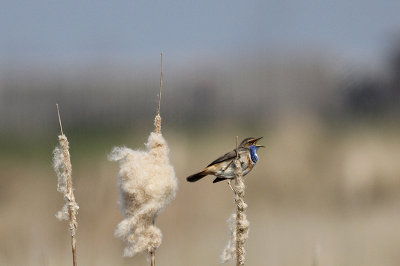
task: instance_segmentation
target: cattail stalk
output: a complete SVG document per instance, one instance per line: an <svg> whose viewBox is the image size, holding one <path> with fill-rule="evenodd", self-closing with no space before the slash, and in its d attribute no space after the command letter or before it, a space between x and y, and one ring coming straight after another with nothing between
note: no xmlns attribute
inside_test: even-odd
<svg viewBox="0 0 400 266"><path fill-rule="evenodd" d="M159 96L158 109L157 114L155 118L155 133L157 134L161 134L161 124L162 120L160 115L161 101L162 97L163 79L163 55L161 52L160 57L160 87ZM151 261L151 266L155 266L155 249L151 251L150 252L150 256L151 258L150 263ZM155 219L153 219L153 227L155 224Z"/></svg>
<svg viewBox="0 0 400 266"><path fill-rule="evenodd" d="M60 116L59 107L57 103L57 108L58 116L60 127L61 135L58 136L59 142L59 146L57 146L53 152L53 165L58 177L58 183L57 190L64 195L64 198L66 202L61 211L58 212L56 216L59 220L69 220L69 227L71 235L71 243L73 262L73 266L77 266L76 236L77 224L76 216L79 208L75 200L75 197L73 192L72 177L72 166L70 161L69 144L67 137L64 135Z"/></svg>
<svg viewBox="0 0 400 266"><path fill-rule="evenodd" d="M238 146L238 137L236 137L236 159L234 160L235 168L235 183L233 188L231 187L234 193L234 199L236 206L236 213L232 214L228 221L230 225L231 237L229 241L222 254L221 259L222 263L224 263L235 258L236 258L236 265L240 266L244 265L245 257L245 249L244 245L248 238L249 223L246 216L245 212L247 205L244 201L245 190L245 186L243 180L243 176L242 172L241 163L239 159Z"/></svg>
<svg viewBox="0 0 400 266"><path fill-rule="evenodd" d="M245 190L245 186L243 181L243 177L241 163L239 159L238 146L238 137L236 137L236 160L234 161L235 165L235 187L236 217L236 265L240 266L244 265L245 255L245 249L244 245L247 240L248 236L248 232L249 224L247 220L246 216L244 212L247 207L247 205L244 201Z"/></svg>
<svg viewBox="0 0 400 266"><path fill-rule="evenodd" d="M114 161L118 161L120 166L119 176L120 198L121 208L125 218L118 225L115 235L125 241L127 245L124 251L124 256L131 257L141 252L148 252L150 259L151 265L155 266L155 251L161 244L162 237L161 230L154 225L157 217L160 213L172 200L175 197L177 188L177 179L172 165L169 160L169 149L166 141L161 134L161 120L160 111L163 76L162 66L161 67L160 88L158 111L154 119L155 131L151 132L147 142L145 151L138 150L134 150L124 147L115 147L109 156L109 160ZM162 53L161 55L161 65L162 65Z"/></svg>

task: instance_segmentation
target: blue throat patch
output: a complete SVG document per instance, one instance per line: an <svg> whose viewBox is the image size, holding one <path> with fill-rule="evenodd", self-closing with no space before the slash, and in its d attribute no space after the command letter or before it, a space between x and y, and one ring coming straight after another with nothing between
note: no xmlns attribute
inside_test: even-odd
<svg viewBox="0 0 400 266"><path fill-rule="evenodd" d="M258 159L257 151L259 147L258 147L254 145L250 146L250 153L252 162L255 163L257 162L259 158Z"/></svg>

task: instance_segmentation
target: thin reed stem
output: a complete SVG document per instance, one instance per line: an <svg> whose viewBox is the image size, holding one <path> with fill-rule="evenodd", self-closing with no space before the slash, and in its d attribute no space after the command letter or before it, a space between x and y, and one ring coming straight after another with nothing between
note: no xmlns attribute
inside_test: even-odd
<svg viewBox="0 0 400 266"><path fill-rule="evenodd" d="M155 133L160 134L161 132L161 120L160 111L162 95L163 81L163 53L160 53L160 88L159 95L158 110L157 114L155 118Z"/></svg>
<svg viewBox="0 0 400 266"><path fill-rule="evenodd" d="M71 244L72 248L73 262L73 266L77 266L76 246L76 240L75 236L71 235Z"/></svg>
<svg viewBox="0 0 400 266"><path fill-rule="evenodd" d="M153 251L149 254L151 254L151 266L155 266L155 251Z"/></svg>
<svg viewBox="0 0 400 266"><path fill-rule="evenodd" d="M58 117L60 128L61 134L64 135L63 131L62 124L60 116L59 106L57 102L56 104L57 108Z"/></svg>
<svg viewBox="0 0 400 266"><path fill-rule="evenodd" d="M151 262L151 266L155 266L155 253L156 249L153 248L150 252L151 261L149 262ZM152 224L154 227L155 225L155 217L153 217Z"/></svg>
<svg viewBox="0 0 400 266"><path fill-rule="evenodd" d="M160 108L162 95L163 81L163 75L164 77L163 70L163 53L160 53L160 66L161 70L160 77L160 85L159 100L158 111L158 115L160 115Z"/></svg>

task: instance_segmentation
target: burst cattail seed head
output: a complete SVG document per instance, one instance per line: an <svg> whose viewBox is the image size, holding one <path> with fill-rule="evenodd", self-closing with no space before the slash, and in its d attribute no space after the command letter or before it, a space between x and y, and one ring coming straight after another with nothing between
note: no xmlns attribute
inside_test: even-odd
<svg viewBox="0 0 400 266"><path fill-rule="evenodd" d="M59 141L59 146L56 147L53 152L53 166L58 178L58 183L57 188L58 192L62 193L66 202L61 211L60 211L55 215L60 220L69 220L71 233L75 235L75 233L77 226L76 215L79 208L78 204L76 203L72 185L72 168L70 160L69 145L68 138L63 134L58 137Z"/></svg>
<svg viewBox="0 0 400 266"><path fill-rule="evenodd" d="M244 201L245 189L245 185L243 181L243 175L241 165L239 159L238 161L238 155L234 162L235 164L235 184L233 188L231 187L234 193L234 199L236 206L236 213L233 213L228 220L230 232L230 238L227 244L222 253L221 258L221 262L224 263L231 260L236 260L236 265L240 266L244 265L245 257L245 249L244 245L248 238L249 226L249 222L245 213L247 205ZM237 145L237 139L236 141L236 147Z"/></svg>
<svg viewBox="0 0 400 266"><path fill-rule="evenodd" d="M161 244L162 235L160 229L154 225L157 216L171 201L175 196L177 188L177 179L173 168L169 160L169 149L166 141L160 133L151 132L147 142L145 151L134 150L124 147L115 147L109 156L109 160L114 161L118 161L120 166L119 177L120 197L121 209L126 219L120 222L115 232L115 235L125 241L127 245L124 251L124 256L133 256L138 253L143 251L152 252L156 250ZM156 131L161 132L161 118L157 115L155 121Z"/></svg>

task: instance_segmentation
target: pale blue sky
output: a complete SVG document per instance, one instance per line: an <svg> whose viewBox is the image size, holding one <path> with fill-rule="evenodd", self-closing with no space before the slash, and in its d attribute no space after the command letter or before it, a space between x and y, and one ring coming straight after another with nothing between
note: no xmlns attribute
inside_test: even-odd
<svg viewBox="0 0 400 266"><path fill-rule="evenodd" d="M99 59L103 58L140 59L157 56L161 50L172 57L215 55L245 54L251 51L268 47L307 50L313 49L328 50L353 58L373 59L383 53L391 37L400 33L400 1L347 0L331 1L291 1L287 0L261 1L214 0L192 1L152 1L148 0L136 1L78 1L74 0L62 1L29 0L25 1L2 0L0 14L0 59L15 60L74 61Z"/></svg>

